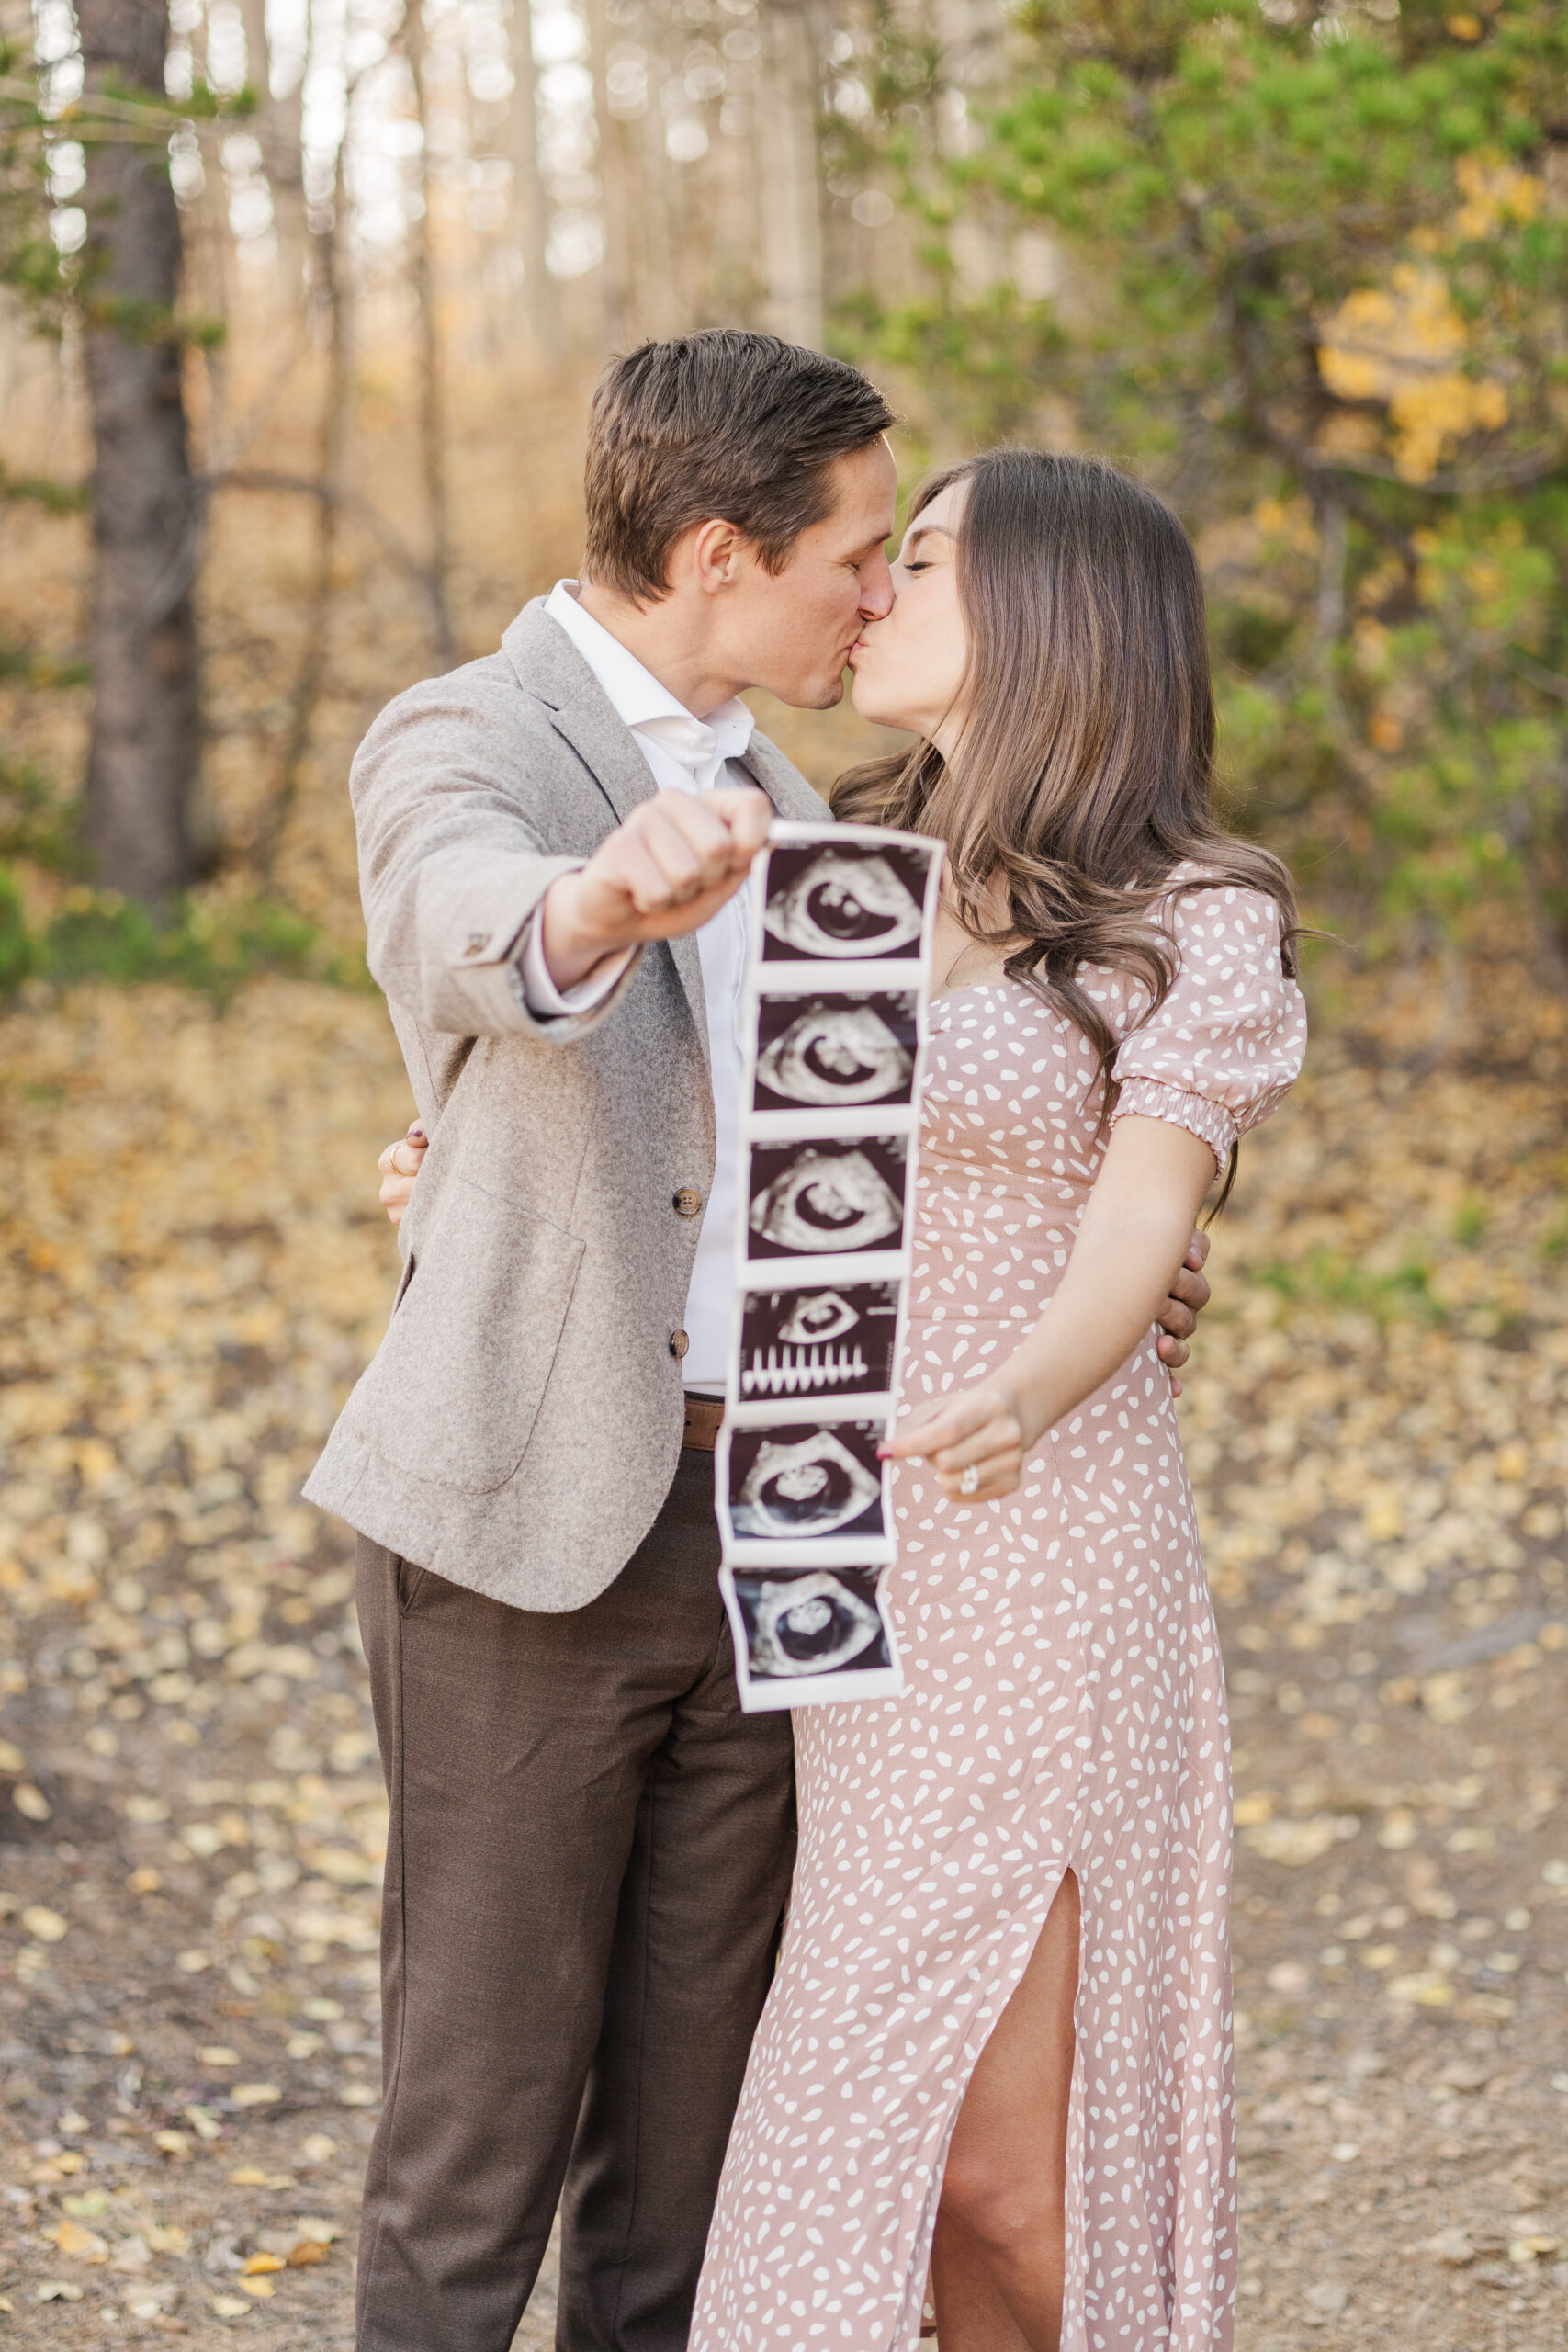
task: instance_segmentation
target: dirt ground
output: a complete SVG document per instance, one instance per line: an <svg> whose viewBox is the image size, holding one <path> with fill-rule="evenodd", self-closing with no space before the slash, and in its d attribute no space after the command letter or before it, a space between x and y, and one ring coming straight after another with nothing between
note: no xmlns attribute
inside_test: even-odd
<svg viewBox="0 0 1568 2352"><path fill-rule="evenodd" d="M245 2335L281 2352L347 2352L358 2178L377 2106L376 1883L385 1820L350 1597L346 1532L299 1504L298 1484L385 1314L396 1257L373 1196L375 1150L405 1119L408 1095L381 1008L368 996L269 981L220 1012L175 993L93 990L22 1004L0 1023L8 1200L0 1267L0 1600L7 1622L0 1668L0 2061L5 2072L0 2340L32 2348ZM1239 1827L1235 1917L1243 2230L1241 2352L1321 2343L1418 2352L1545 2352L1568 2344L1568 1763L1567 1352L1562 1023L1506 978L1442 1067L1422 1074L1426 993L1341 1001L1296 1101L1246 1150L1239 1197L1218 1231L1215 1298L1182 1408L1231 1672ZM517 2343L551 2342L546 2283Z"/></svg>

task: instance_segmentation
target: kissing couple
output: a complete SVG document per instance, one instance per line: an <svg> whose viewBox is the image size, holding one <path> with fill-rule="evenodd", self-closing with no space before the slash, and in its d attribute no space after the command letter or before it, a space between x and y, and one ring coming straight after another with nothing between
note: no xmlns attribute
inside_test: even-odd
<svg viewBox="0 0 1568 2352"><path fill-rule="evenodd" d="M1227 1922L1231 1796L1222 1666L1173 1405L1173 1374L1205 1297L1199 1207L1299 1071L1304 1043L1290 880L1276 858L1221 831L1211 808L1214 727L1201 579L1190 540L1162 501L1104 461L1008 447L942 469L917 493L891 567L897 484L883 396L852 367L763 335L719 330L647 345L607 368L592 407L582 572L522 611L493 654L401 694L371 727L352 773L371 971L387 995L419 1114L383 1193L400 1218L403 1272L389 1329L305 1490L358 1530L358 1603L391 1810L383 1928L385 2098L369 2159L357 2282L359 2352L506 2352L561 2211L558 2352L913 2352L933 2306L942 2352L1217 2352L1228 2345L1236 2260ZM891 1447L900 1557L886 1584L907 1686L887 1702L743 1714L722 1600L712 1473L734 1289L745 877L774 817L827 822L829 808L753 724L743 690L829 709L849 667L859 713L914 741L840 781L836 815L917 831L943 844L901 1408Z"/></svg>

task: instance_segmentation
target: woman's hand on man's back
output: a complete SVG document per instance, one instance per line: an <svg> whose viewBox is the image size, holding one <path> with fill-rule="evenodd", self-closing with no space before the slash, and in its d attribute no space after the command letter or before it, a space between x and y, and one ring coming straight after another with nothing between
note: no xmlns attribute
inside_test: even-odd
<svg viewBox="0 0 1568 2352"><path fill-rule="evenodd" d="M398 1226L411 1198L429 1141L418 1121L410 1125L405 1136L388 1146L380 1154L377 1165L382 1179L378 1195L391 1223Z"/></svg>

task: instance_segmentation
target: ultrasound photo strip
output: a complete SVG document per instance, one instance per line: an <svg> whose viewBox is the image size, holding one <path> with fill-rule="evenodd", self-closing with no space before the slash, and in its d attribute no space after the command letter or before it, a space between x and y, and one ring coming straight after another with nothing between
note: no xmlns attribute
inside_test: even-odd
<svg viewBox="0 0 1568 2352"><path fill-rule="evenodd" d="M921 1037L942 854L931 842L879 829L776 824L753 876L746 1016L737 1282L725 1420L716 1450L716 1498L723 1544L721 1583L734 1637L741 1703L749 1711L892 1696L903 1686L880 1580L897 1555L888 1469L876 1456L895 1413L908 1268L909 1224L917 1154Z"/></svg>

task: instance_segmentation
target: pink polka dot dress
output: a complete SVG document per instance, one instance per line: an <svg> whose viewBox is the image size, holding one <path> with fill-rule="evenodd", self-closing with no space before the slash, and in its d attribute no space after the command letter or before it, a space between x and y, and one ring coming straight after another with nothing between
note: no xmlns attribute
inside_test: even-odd
<svg viewBox="0 0 1568 2352"><path fill-rule="evenodd" d="M1228 1748L1222 1666L1169 1386L1151 1334L1114 1377L1041 1442L1013 1498L980 1507L946 1502L921 1465L898 1469L900 1553L891 1593L908 1687L901 1699L795 1714L802 1842L781 1965L755 2041L721 2186L689 2345L701 2352L915 2352L946 2147L975 2061L1024 1970L1065 1870L1080 1880L1082 1927L1068 2167L1063 2352L1217 2352L1228 2346L1236 2256L1227 1907L1231 1838ZM1095 1057L1078 1030L1021 985L964 988L932 1004L904 1393L910 1407L998 1369L1037 1319L1061 1276L1099 1165ZM1111 973L1089 976L1122 1044L1117 1112L1173 1120L1206 1140L1222 1164L1237 1135L1265 1117L1300 1070L1306 1029L1301 994L1281 973L1278 911L1265 896L1208 887L1170 902L1179 972L1151 1021L1136 986Z"/></svg>

